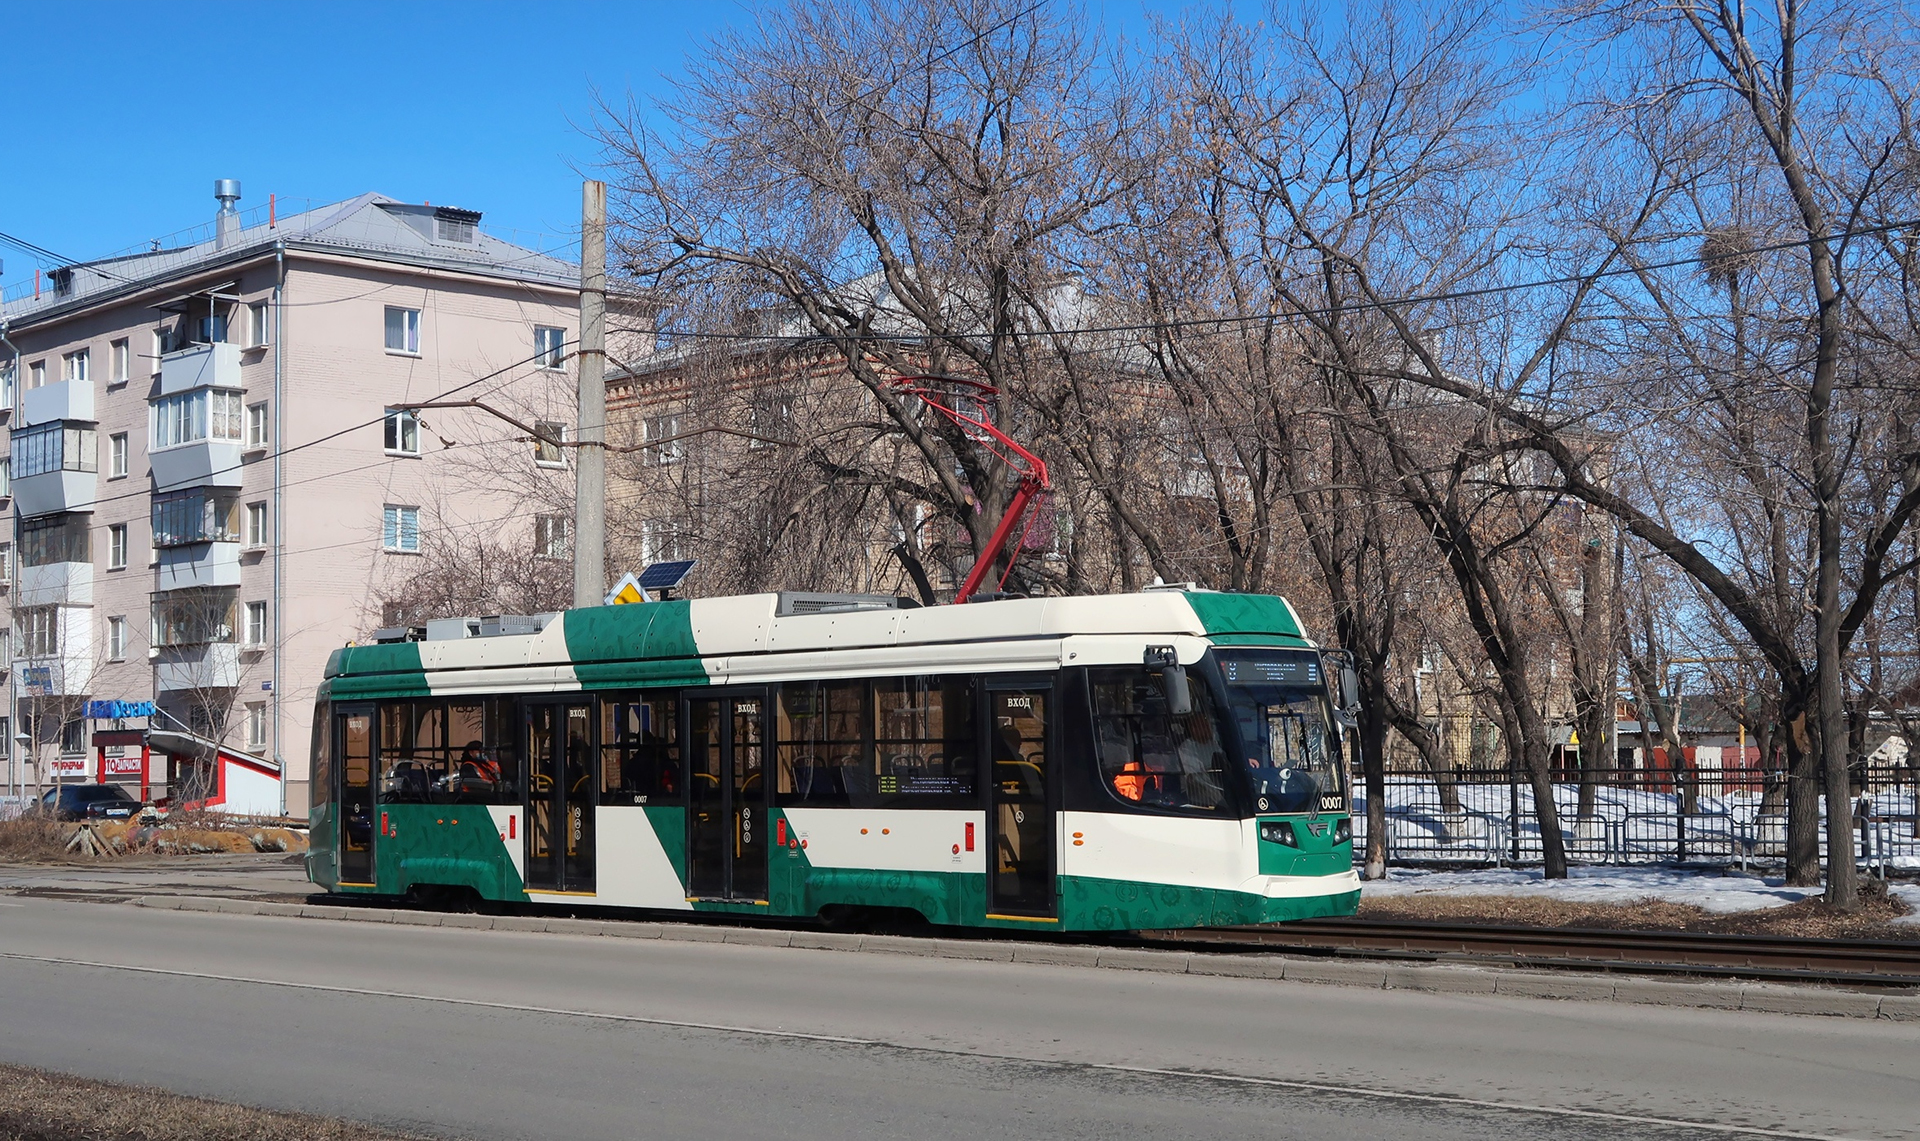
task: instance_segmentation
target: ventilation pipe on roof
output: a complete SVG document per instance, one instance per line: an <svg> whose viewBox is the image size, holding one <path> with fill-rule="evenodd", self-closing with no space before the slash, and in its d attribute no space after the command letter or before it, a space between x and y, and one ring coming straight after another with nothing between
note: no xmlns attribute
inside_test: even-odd
<svg viewBox="0 0 1920 1141"><path fill-rule="evenodd" d="M238 179L217 179L214 185L214 195L221 204L216 216L216 248L226 248L237 238L240 228L240 219L236 204L241 197L241 185Z"/></svg>

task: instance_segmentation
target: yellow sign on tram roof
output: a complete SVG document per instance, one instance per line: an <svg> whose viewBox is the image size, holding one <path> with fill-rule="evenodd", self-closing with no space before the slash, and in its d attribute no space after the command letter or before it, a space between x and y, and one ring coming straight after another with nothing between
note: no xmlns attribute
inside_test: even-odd
<svg viewBox="0 0 1920 1141"><path fill-rule="evenodd" d="M613 605L643 603L652 601L647 591L640 586L635 575L627 573L616 583L605 599L605 605Z"/></svg>

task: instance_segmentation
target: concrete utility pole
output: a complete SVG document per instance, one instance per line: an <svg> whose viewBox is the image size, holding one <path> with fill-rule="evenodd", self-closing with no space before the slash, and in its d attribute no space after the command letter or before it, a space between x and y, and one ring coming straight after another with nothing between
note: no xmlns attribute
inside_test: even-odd
<svg viewBox="0 0 1920 1141"><path fill-rule="evenodd" d="M583 184L583 226L581 252L580 337L577 352L578 395L575 520L573 541L574 563L574 608L602 606L605 595L605 512L606 484L604 360L605 316L605 184L591 179Z"/></svg>

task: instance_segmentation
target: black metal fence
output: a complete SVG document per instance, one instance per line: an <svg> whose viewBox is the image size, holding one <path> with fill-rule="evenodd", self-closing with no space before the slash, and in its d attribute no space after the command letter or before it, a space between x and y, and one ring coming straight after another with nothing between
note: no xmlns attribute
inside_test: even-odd
<svg viewBox="0 0 1920 1141"><path fill-rule="evenodd" d="M1677 772L1663 769L1623 769L1586 775L1573 771L1554 773L1554 798L1569 860L1589 864L1696 862L1735 865L1784 861L1786 849L1785 789L1782 774L1746 768ZM1544 859L1532 785L1519 771L1482 771L1456 773L1443 784L1427 774L1389 773L1385 795L1387 856L1390 862L1525 864ZM1903 765L1855 769L1855 794L1845 809L1856 817L1856 860L1871 870L1920 869L1920 770ZM1366 790L1356 778L1354 825L1356 859L1362 858L1366 828Z"/></svg>

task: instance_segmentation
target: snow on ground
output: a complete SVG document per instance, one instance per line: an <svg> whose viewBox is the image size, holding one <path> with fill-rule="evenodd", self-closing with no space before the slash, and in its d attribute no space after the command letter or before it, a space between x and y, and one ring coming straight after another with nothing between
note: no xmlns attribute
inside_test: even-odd
<svg viewBox="0 0 1920 1141"><path fill-rule="evenodd" d="M1653 897L1673 903L1698 906L1709 912L1730 913L1784 905L1819 894L1819 889L1786 888L1782 878L1732 874L1716 874L1657 867L1574 867L1565 881L1546 881L1538 868L1492 868L1461 871L1427 871L1403 868L1391 868L1388 880L1362 883L1363 898L1377 899L1428 894L1520 896L1545 897L1569 902L1627 904ZM1897 888L1912 907L1920 910L1920 884Z"/></svg>
<svg viewBox="0 0 1920 1141"><path fill-rule="evenodd" d="M1892 921L1898 924L1920 925L1920 883L1889 883L1889 891L1904 902L1909 910L1907 914Z"/></svg>

